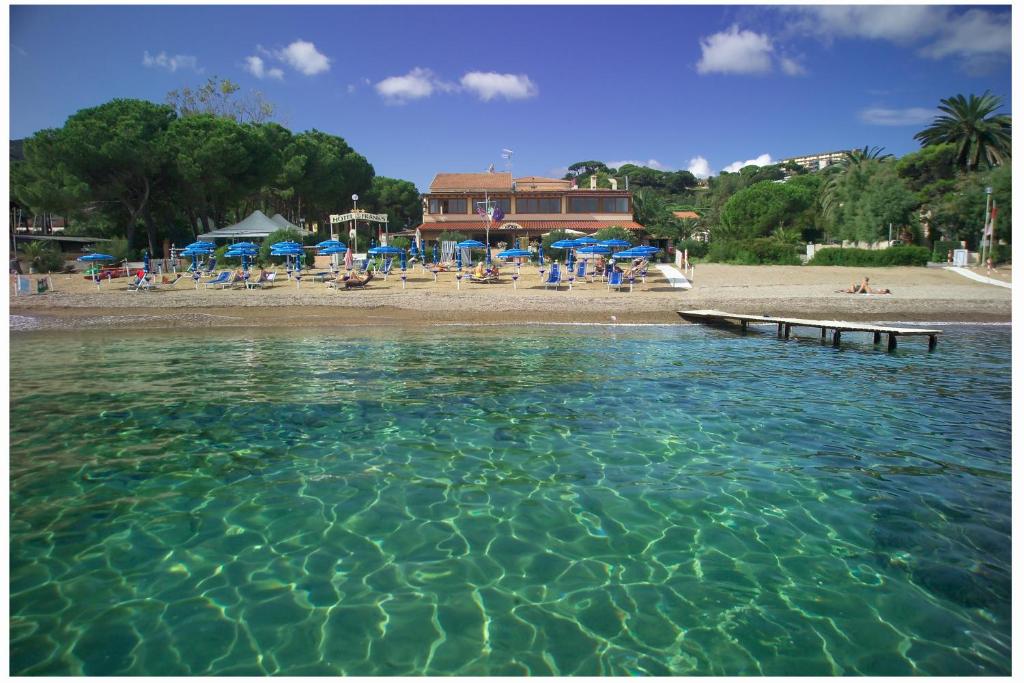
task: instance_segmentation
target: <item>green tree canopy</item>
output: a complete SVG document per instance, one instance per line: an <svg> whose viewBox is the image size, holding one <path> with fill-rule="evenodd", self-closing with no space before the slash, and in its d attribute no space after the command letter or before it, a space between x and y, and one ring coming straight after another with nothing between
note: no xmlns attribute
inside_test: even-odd
<svg viewBox="0 0 1024 683"><path fill-rule="evenodd" d="M419 192L415 185L409 181L379 176L375 176L372 180L371 187L367 197L368 206L374 211L388 214L389 222L397 228L403 228L407 226L415 227L422 222L422 207Z"/></svg>
<svg viewBox="0 0 1024 683"><path fill-rule="evenodd" d="M716 237L728 239L746 239L766 236L778 229L803 229L806 225L808 211L813 209L816 199L815 189L811 183L781 183L765 180L739 191L727 201L721 212L721 224L715 233Z"/></svg>

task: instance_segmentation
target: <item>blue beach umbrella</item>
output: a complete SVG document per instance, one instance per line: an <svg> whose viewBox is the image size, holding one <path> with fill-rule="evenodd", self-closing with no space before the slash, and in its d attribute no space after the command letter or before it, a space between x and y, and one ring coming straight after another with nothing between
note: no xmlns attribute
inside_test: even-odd
<svg viewBox="0 0 1024 683"><path fill-rule="evenodd" d="M368 253L376 255L393 255L401 253L403 251L401 249L388 245L383 246L371 248Z"/></svg>
<svg viewBox="0 0 1024 683"><path fill-rule="evenodd" d="M543 246L539 244L537 253L538 257L538 262L540 266L544 266L544 253Z"/></svg>
<svg viewBox="0 0 1024 683"><path fill-rule="evenodd" d="M558 240L550 245L550 248L563 249L572 249L578 246L574 240Z"/></svg>
<svg viewBox="0 0 1024 683"><path fill-rule="evenodd" d="M591 236L584 236L573 240L573 241L580 245L589 245L596 244L600 241Z"/></svg>
<svg viewBox="0 0 1024 683"><path fill-rule="evenodd" d="M521 258L523 257L528 258L532 256L530 251L523 249L509 249L497 254L498 257L503 259L512 258Z"/></svg>
<svg viewBox="0 0 1024 683"><path fill-rule="evenodd" d="M401 250L400 257L400 266L402 271L406 270L407 264L407 259L405 250Z"/></svg>
<svg viewBox="0 0 1024 683"><path fill-rule="evenodd" d="M329 247L322 249L318 250L318 255L328 255L343 254L347 252L347 247L343 246L337 247Z"/></svg>
<svg viewBox="0 0 1024 683"><path fill-rule="evenodd" d="M435 264L439 262L439 248L437 243L435 242L433 246L433 261Z"/></svg>
<svg viewBox="0 0 1024 683"><path fill-rule="evenodd" d="M617 247L627 247L631 246L631 243L625 240L617 239L610 239L599 242L598 244L612 248Z"/></svg>
<svg viewBox="0 0 1024 683"><path fill-rule="evenodd" d="M77 260L85 262L92 262L109 261L114 260L114 257L110 255L101 253L91 253L78 258ZM94 280L98 287L100 282L99 278L98 269L93 272Z"/></svg>
<svg viewBox="0 0 1024 683"><path fill-rule="evenodd" d="M595 244L589 246L583 247L577 250L579 254L607 254L611 253L611 249L612 248Z"/></svg>
<svg viewBox="0 0 1024 683"><path fill-rule="evenodd" d="M143 268L144 272L148 274L150 271L150 255L148 251L145 251L143 255Z"/></svg>
<svg viewBox="0 0 1024 683"><path fill-rule="evenodd" d="M459 249L466 248L472 249L475 248L483 248L487 246L485 244L477 240L465 240L456 244Z"/></svg>
<svg viewBox="0 0 1024 683"><path fill-rule="evenodd" d="M340 246L344 247L344 243L334 239L330 239L321 242L314 246L321 249Z"/></svg>
<svg viewBox="0 0 1024 683"><path fill-rule="evenodd" d="M462 265L462 249L456 249L456 262L457 270L461 271L463 266Z"/></svg>

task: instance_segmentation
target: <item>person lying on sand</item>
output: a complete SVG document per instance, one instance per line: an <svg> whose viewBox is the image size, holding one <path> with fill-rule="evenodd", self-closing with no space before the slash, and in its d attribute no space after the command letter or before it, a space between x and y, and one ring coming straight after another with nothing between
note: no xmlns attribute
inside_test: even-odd
<svg viewBox="0 0 1024 683"><path fill-rule="evenodd" d="M369 271L362 277L354 274L344 281L344 288L362 287L373 279L373 271Z"/></svg>
<svg viewBox="0 0 1024 683"><path fill-rule="evenodd" d="M848 288L843 290L837 290L837 292L842 293L867 294L891 294L891 292L888 288L876 289L872 289L869 285L869 278L865 277L860 284L854 283Z"/></svg>

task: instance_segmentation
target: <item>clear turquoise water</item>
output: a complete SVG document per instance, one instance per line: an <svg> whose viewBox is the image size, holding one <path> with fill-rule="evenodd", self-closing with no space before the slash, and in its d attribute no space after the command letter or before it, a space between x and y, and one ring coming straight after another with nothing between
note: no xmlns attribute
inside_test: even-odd
<svg viewBox="0 0 1024 683"><path fill-rule="evenodd" d="M194 675L199 674L1009 674L1011 656L1010 329L950 327L932 355L923 341L907 341L892 355L852 338L841 348L677 325L673 327L442 328L342 333L317 331L95 336L13 335L11 346L11 673L20 674Z"/></svg>

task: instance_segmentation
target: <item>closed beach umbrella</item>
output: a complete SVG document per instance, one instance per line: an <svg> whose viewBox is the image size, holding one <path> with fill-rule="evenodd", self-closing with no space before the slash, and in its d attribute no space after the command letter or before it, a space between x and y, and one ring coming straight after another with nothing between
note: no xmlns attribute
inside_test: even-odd
<svg viewBox="0 0 1024 683"><path fill-rule="evenodd" d="M538 262L540 266L544 266L544 253L543 246L539 244L537 253L538 257Z"/></svg>
<svg viewBox="0 0 1024 683"><path fill-rule="evenodd" d="M439 247L436 241L433 246L433 261L435 264L439 262Z"/></svg>
<svg viewBox="0 0 1024 683"><path fill-rule="evenodd" d="M400 257L400 266L402 271L406 270L407 264L407 258L405 250L401 250Z"/></svg>
<svg viewBox="0 0 1024 683"><path fill-rule="evenodd" d="M145 251L143 255L143 268L144 272L148 274L150 271L150 256L148 251Z"/></svg>
<svg viewBox="0 0 1024 683"><path fill-rule="evenodd" d="M345 257L344 259L344 263L346 270L351 270L353 262L353 254L351 249L346 249Z"/></svg>
<svg viewBox="0 0 1024 683"><path fill-rule="evenodd" d="M458 270L461 271L462 269L462 249L456 249L456 265Z"/></svg>

